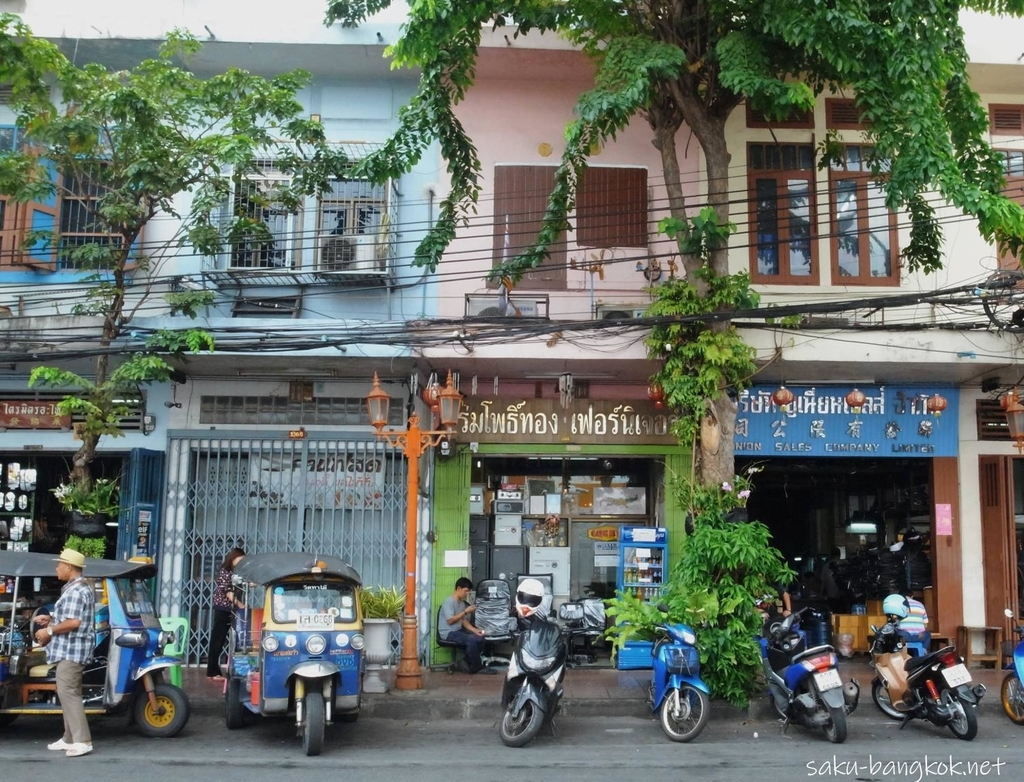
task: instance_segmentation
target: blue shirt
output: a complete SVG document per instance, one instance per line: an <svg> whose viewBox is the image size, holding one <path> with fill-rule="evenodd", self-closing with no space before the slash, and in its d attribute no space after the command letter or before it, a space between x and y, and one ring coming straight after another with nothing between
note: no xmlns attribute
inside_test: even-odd
<svg viewBox="0 0 1024 782"><path fill-rule="evenodd" d="M64 660L83 664L89 661L92 657L95 646L95 600L92 584L80 576L64 585L51 616L50 628L68 619L77 619L81 622L78 627L69 633L54 634L46 647L48 663L54 663Z"/></svg>

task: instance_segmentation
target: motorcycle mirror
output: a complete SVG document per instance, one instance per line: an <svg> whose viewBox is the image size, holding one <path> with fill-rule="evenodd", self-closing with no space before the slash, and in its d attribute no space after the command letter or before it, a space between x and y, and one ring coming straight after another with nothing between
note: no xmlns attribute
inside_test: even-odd
<svg viewBox="0 0 1024 782"><path fill-rule="evenodd" d="M657 605L657 609L661 612L666 614L669 612L669 608L666 604L662 602Z"/></svg>

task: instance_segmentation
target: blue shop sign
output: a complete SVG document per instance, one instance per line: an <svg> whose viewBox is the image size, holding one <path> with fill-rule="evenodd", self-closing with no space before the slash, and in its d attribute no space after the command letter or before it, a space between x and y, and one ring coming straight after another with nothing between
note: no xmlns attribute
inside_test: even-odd
<svg viewBox="0 0 1024 782"><path fill-rule="evenodd" d="M789 387L795 397L784 412L773 402L772 395L777 387L757 386L742 392L739 397L735 434L736 457L753 456L902 457L944 457L957 455L958 437L958 388L946 386L861 386L867 400L857 414L846 404L845 397L852 387ZM940 417L927 411L927 399L938 393L948 401L948 407Z"/></svg>

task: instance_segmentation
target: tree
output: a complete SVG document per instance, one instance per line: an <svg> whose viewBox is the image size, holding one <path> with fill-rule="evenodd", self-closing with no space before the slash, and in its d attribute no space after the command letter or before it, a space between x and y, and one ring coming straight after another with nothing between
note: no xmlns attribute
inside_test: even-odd
<svg viewBox="0 0 1024 782"><path fill-rule="evenodd" d="M12 84L14 105L27 147L0 155L0 189L22 203L56 195L74 201L79 211L76 229L87 238L73 243L58 230L31 232L26 239L27 253L54 256L58 267L82 271L87 287L74 313L97 316L102 325L95 337L100 347L90 378L60 367L37 367L28 383L75 390L60 402L63 413L81 416L80 446L73 458L72 480L87 491L92 485L91 465L101 436L121 436L121 420L142 385L166 381L173 372L167 358L215 349L213 337L200 329L184 327L153 332L142 352L123 357L119 341L152 294L163 266L181 247L202 255L220 254L226 242L272 242L269 227L244 212L227 214L231 195L245 176L258 173L260 160L269 158L292 180L270 194L276 208L296 209L304 196L323 193L332 179L344 176L349 164L344 152L327 144L322 124L308 120L295 94L310 80L308 73L297 71L266 79L235 69L204 79L182 67L201 47L194 37L178 30L170 34L156 56L127 71L111 71L99 64L72 65L50 44L32 37L30 31L13 15L0 15L0 79ZM214 299L210 291L181 291L165 295L167 312L193 318ZM144 229L157 217L181 220L176 234L161 247L144 241ZM179 197L190 206L179 213ZM61 97L58 105L50 100L54 92Z"/></svg>
<svg viewBox="0 0 1024 782"><path fill-rule="evenodd" d="M454 111L471 85L483 27L515 25L517 36L536 31L561 34L579 46L596 63L595 87L579 96L542 229L534 246L490 273L517 278L540 263L565 226L579 177L592 147L612 138L636 116L647 120L661 158L671 215L661 228L679 244L683 277L659 287L651 315L705 315L706 325L655 328L648 343L651 355L666 361L657 378L668 404L683 413L677 435L698 445L700 482L711 487L733 479L734 463L732 432L737 410L727 391L746 387L753 369L752 355L731 326L727 314L756 302L745 274L730 275L727 260L730 215L728 189L730 156L724 131L727 118L742 101L774 118L813 107L816 96L826 89L853 91L878 161L886 161L887 206L908 211L912 220L911 241L902 254L908 270L932 271L941 267L942 232L926 194L933 191L977 220L981 235L1016 251L1024 236L1024 212L1001 194L1002 164L986 142L987 116L967 81L967 56L957 15L964 9L1020 15L1024 0L979 0L955 2L870 0L766 0L760 3L719 0L412 0L404 35L389 49L396 65L421 68L420 89L401 113L401 125L388 143L363 163L364 172L376 180L396 175L414 163L436 138L452 176L452 189L441 205L438 222L419 245L415 262L434 270L458 225L471 211L479 193L480 162ZM683 189L675 139L685 124L699 141L706 164L706 204L689 204ZM390 5L392 0L328 0L327 21L353 26Z"/></svg>

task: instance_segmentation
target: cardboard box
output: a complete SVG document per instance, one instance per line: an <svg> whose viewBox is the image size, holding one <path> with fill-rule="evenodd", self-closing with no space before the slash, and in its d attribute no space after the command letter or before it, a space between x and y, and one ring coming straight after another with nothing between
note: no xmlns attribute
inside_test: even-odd
<svg viewBox="0 0 1024 782"><path fill-rule="evenodd" d="M877 615L882 614L882 600L878 599L870 599L866 601L866 611L867 615Z"/></svg>

